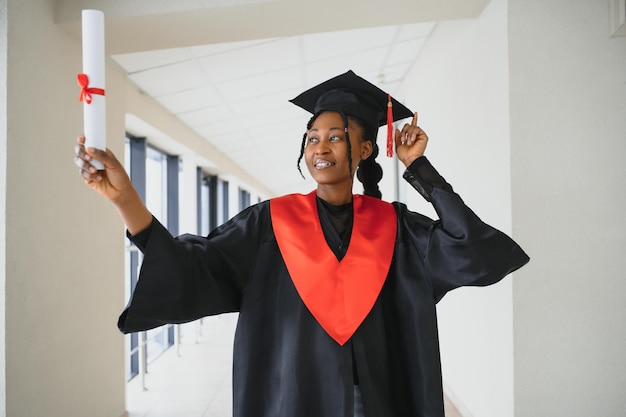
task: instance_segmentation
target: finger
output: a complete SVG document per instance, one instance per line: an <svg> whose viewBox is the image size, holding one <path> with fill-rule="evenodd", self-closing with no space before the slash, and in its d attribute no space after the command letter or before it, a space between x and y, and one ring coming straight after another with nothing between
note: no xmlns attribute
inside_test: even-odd
<svg viewBox="0 0 626 417"><path fill-rule="evenodd" d="M97 160L103 163L106 168L113 168L120 164L112 152L108 148L104 151L93 147L86 147L85 150L88 155L92 158Z"/></svg>
<svg viewBox="0 0 626 417"><path fill-rule="evenodd" d="M95 172L87 171L89 170L80 169L79 172L84 181L89 184L95 181L100 181L103 177L97 173L97 169Z"/></svg>
<svg viewBox="0 0 626 417"><path fill-rule="evenodd" d="M103 151L94 147L84 147L86 154L93 158L95 158L99 159L105 157L106 157L106 152Z"/></svg>
<svg viewBox="0 0 626 417"><path fill-rule="evenodd" d="M403 135L401 131L397 128L396 128L395 132L394 139L396 146L397 147L404 144Z"/></svg>
<svg viewBox="0 0 626 417"><path fill-rule="evenodd" d="M79 144L74 147L76 157L88 161L92 159L92 157L86 153L84 145L80 144Z"/></svg>
<svg viewBox="0 0 626 417"><path fill-rule="evenodd" d="M414 112L411 124L413 126L417 126L418 118L418 113L416 112Z"/></svg>
<svg viewBox="0 0 626 417"><path fill-rule="evenodd" d="M404 143L409 146L416 141L419 133L419 127L417 127L412 124L410 125L406 125L406 128L403 133L404 137Z"/></svg>
<svg viewBox="0 0 626 417"><path fill-rule="evenodd" d="M81 171L89 172L93 173L97 173L97 169L92 164L77 156L74 159L75 164L81 169Z"/></svg>
<svg viewBox="0 0 626 417"><path fill-rule="evenodd" d="M412 127L412 125L408 124L405 123L402 128L401 133L401 137L405 143L408 138L409 134L409 133Z"/></svg>
<svg viewBox="0 0 626 417"><path fill-rule="evenodd" d="M409 147L410 146L416 141L417 137L415 130L410 130L412 131L407 132L407 138L406 143Z"/></svg>
<svg viewBox="0 0 626 417"><path fill-rule="evenodd" d="M415 125L413 129L411 132L410 137L410 141L413 142L417 141L419 139L421 132L422 132L420 127L416 126Z"/></svg>
<svg viewBox="0 0 626 417"><path fill-rule="evenodd" d="M427 139L427 135L426 133L422 128L418 127L417 136L416 134L416 139L425 138Z"/></svg>
<svg viewBox="0 0 626 417"><path fill-rule="evenodd" d="M85 142L85 136L83 135L79 135L77 138L77 142L80 144L84 144Z"/></svg>
<svg viewBox="0 0 626 417"><path fill-rule="evenodd" d="M402 145L407 145L409 146L416 141L419 133L419 128L411 124L405 124L400 134L400 141Z"/></svg>

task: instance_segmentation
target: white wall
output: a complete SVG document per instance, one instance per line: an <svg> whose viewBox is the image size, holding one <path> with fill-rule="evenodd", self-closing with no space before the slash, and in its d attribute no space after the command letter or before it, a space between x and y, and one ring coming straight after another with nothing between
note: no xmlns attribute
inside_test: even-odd
<svg viewBox="0 0 626 417"><path fill-rule="evenodd" d="M0 0L0 323L5 323L5 308L6 264L6 176L7 123L6 112L7 97L6 93L7 83L7 29L8 25L7 8L7 0ZM6 415L6 372L5 349L5 328L3 325L0 330L0 416Z"/></svg>
<svg viewBox="0 0 626 417"><path fill-rule="evenodd" d="M181 157L182 162L183 178L180 185L179 194L179 230L181 234L186 233L198 233L197 204L197 162L196 157L192 154L186 154Z"/></svg>
<svg viewBox="0 0 626 417"><path fill-rule="evenodd" d="M532 258L531 263L517 274L514 283L515 408L517 417L556 416L593 416L614 417L626 415L626 306L626 221L626 67L626 38L610 38L608 2L583 0L509 0L509 18L514 234L524 243Z"/></svg>
<svg viewBox="0 0 626 417"><path fill-rule="evenodd" d="M511 207L507 45L507 6L505 0L493 0L478 19L438 23L401 90L405 102L419 112L419 123L430 136L427 155L433 164L478 215L488 223L508 233L511 229ZM512 280L510 276L500 283L487 288L463 288L448 294L438 305L443 374L448 393L466 415L508 417L513 416L512 295ZM417 193L408 191L409 207L434 217L434 211Z"/></svg>
<svg viewBox="0 0 626 417"><path fill-rule="evenodd" d="M52 417L117 417L124 414L124 340L114 325L124 302L123 226L113 208L84 185L72 160L76 135L82 131L82 105L78 103L77 73L81 71L81 45L53 24L54 0L8 0L8 21L1 31L8 27L7 44L8 56L6 82L7 105L1 116L6 116L6 154L6 239L6 292L6 353L6 415L13 417L47 416ZM123 96L114 92L124 90L122 80L114 71L109 71L108 81L109 145L115 151L122 155L124 131Z"/></svg>

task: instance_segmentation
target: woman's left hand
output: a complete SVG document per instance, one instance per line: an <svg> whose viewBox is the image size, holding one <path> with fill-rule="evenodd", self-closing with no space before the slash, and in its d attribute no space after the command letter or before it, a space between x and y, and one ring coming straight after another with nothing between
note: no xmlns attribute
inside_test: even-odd
<svg viewBox="0 0 626 417"><path fill-rule="evenodd" d="M415 111L411 124L405 124L401 131L396 128L395 137L396 153L399 159L406 167L410 166L413 161L424 155L428 140L428 137L424 131L417 125L418 117L417 111L416 113Z"/></svg>

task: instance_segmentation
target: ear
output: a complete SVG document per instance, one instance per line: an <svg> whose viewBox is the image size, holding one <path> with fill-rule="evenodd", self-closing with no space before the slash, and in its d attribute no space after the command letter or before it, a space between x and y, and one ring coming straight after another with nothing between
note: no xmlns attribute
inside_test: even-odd
<svg viewBox="0 0 626 417"><path fill-rule="evenodd" d="M361 149L360 156L361 160L365 160L366 159L372 154L373 150L373 145L371 141L363 141L361 144Z"/></svg>

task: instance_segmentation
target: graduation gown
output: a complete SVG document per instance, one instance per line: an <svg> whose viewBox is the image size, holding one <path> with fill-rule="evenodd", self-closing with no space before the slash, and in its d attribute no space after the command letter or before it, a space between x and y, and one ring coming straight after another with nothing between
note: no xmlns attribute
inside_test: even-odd
<svg viewBox="0 0 626 417"><path fill-rule="evenodd" d="M339 343L321 326L301 298L280 251L272 221L270 200L251 206L204 238L192 235L174 238L156 219L148 230L132 238L145 255L136 289L117 324L124 333L149 329L168 323L181 323L225 312L239 312L234 344L233 383L233 415L237 417L353 417L354 376L357 372L366 417L444 417L443 398L435 303L449 290L466 285L481 286L493 284L530 260L520 247L506 235L481 221L423 157L406 170L405 178L434 205L440 219L435 221L408 210L404 204L392 203L396 226L392 255L382 286L369 311L348 339ZM354 227L361 221L355 204ZM349 245L355 244L355 232ZM311 252L323 249L311 246Z"/></svg>

